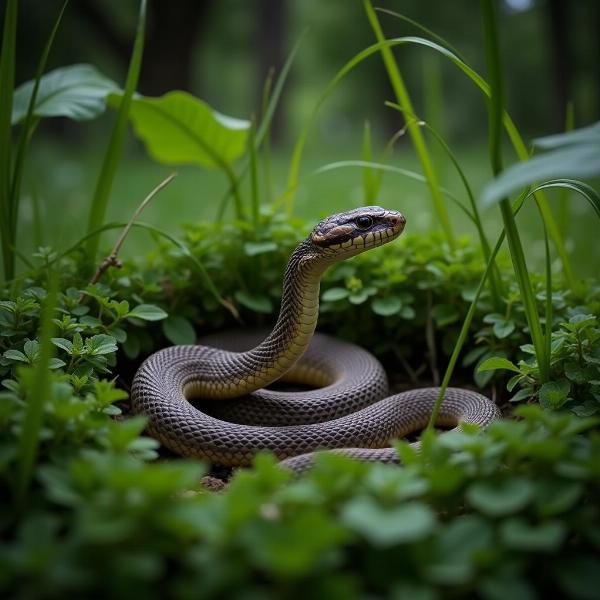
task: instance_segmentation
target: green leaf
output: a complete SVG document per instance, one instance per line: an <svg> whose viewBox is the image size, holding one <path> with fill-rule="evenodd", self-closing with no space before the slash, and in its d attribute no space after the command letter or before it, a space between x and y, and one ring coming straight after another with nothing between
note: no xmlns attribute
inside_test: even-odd
<svg viewBox="0 0 600 600"><path fill-rule="evenodd" d="M485 577L480 584L480 588L482 596L485 600L505 600L510 597L513 600L536 600L538 596L531 583L525 579L509 572L504 573L500 570L498 572Z"/></svg>
<svg viewBox="0 0 600 600"><path fill-rule="evenodd" d="M72 66L58 68L41 77L33 114L38 117L65 117L80 121L93 119L103 113L106 107L106 100L109 93L119 90L117 84L100 73L93 65L83 64L70 65ZM13 100L12 121L13 125L25 118L35 81L31 80L21 85L15 90Z"/></svg>
<svg viewBox="0 0 600 600"><path fill-rule="evenodd" d="M101 355L113 353L118 350L115 337L105 334L94 335L89 341L90 345L90 355Z"/></svg>
<svg viewBox="0 0 600 600"><path fill-rule="evenodd" d="M432 316L436 322L439 327L444 327L451 324L455 322L459 319L460 315L459 311L454 307L450 305L446 304L440 304L435 306L434 306L431 312Z"/></svg>
<svg viewBox="0 0 600 600"><path fill-rule="evenodd" d="M27 364L30 362L27 356L22 352L14 349L10 349L5 351L3 355L6 358L10 360L22 362Z"/></svg>
<svg viewBox="0 0 600 600"><path fill-rule="evenodd" d="M509 370L515 372L520 373L520 369L509 360L505 358L499 357L492 357L483 361L477 368L477 372L482 372L492 370L502 369Z"/></svg>
<svg viewBox="0 0 600 600"><path fill-rule="evenodd" d="M368 497L356 497L347 503L342 511L341 518L344 523L353 530L359 533L375 546L384 547L397 544L414 542L426 538L435 529L436 521L433 511L423 504L417 503L409 503L390 509L385 509L381 507L372 499Z"/></svg>
<svg viewBox="0 0 600 600"><path fill-rule="evenodd" d="M517 191L523 190L535 182L549 180L548 184L557 178L591 178L600 174L600 143L570 146L549 152L512 165L505 170L494 180L487 185L482 192L481 199L483 206L490 206Z"/></svg>
<svg viewBox="0 0 600 600"><path fill-rule="evenodd" d="M258 294L247 292L243 290L237 290L234 294L235 299L241 304L247 308L258 313L269 314L273 311L273 305L269 297L263 294Z"/></svg>
<svg viewBox="0 0 600 600"><path fill-rule="evenodd" d="M474 483L467 489L467 497L471 505L485 514L492 516L499 516L508 515L519 511L529 504L534 494L534 487L529 480L518 477L497 481L499 482L479 481Z"/></svg>
<svg viewBox="0 0 600 600"><path fill-rule="evenodd" d="M542 385L539 392L539 397L540 405L549 409L555 409L559 408L567 401L571 386L570 382L566 379L562 379L548 382Z"/></svg>
<svg viewBox="0 0 600 600"><path fill-rule="evenodd" d="M577 384L583 384L593 379L597 374L597 367L591 366L581 367L576 361L569 361L564 363L564 373L567 378Z"/></svg>
<svg viewBox="0 0 600 600"><path fill-rule="evenodd" d="M528 386L519 390L510 398L509 402L518 402L522 400L528 399L534 394L532 386Z"/></svg>
<svg viewBox="0 0 600 600"><path fill-rule="evenodd" d="M493 331L495 336L499 339L503 339L507 337L512 333L513 333L516 327L514 320L507 320L503 319L495 322L493 326Z"/></svg>
<svg viewBox="0 0 600 600"><path fill-rule="evenodd" d="M250 122L222 115L201 100L184 91L172 91L160 97L135 96L132 101L130 115L136 133L143 141L149 153L155 160L167 164L195 164L206 167L222 167L231 163L244 153ZM120 102L120 94L111 94L109 101L110 106L118 106Z"/></svg>
<svg viewBox="0 0 600 600"><path fill-rule="evenodd" d="M161 320L167 318L168 314L162 309L156 306L148 304L141 304L131 310L127 316L127 318L133 317L148 321L156 321Z"/></svg>
<svg viewBox="0 0 600 600"><path fill-rule="evenodd" d="M185 345L194 344L196 340L196 333L193 326L188 319L180 316L172 315L162 322L162 329L164 334L168 340L177 345Z"/></svg>
<svg viewBox="0 0 600 600"><path fill-rule="evenodd" d="M130 333L125 341L122 346L124 351L126 355L129 359L135 359L139 354L141 350L141 344L139 339L137 336Z"/></svg>
<svg viewBox="0 0 600 600"><path fill-rule="evenodd" d="M66 364L66 363L60 359L56 358L51 358L49 362L49 369L53 370L54 369L60 368L67 365Z"/></svg>
<svg viewBox="0 0 600 600"><path fill-rule="evenodd" d="M63 338L52 338L52 343L56 346L64 350L68 353L71 354L73 349L73 344L70 340Z"/></svg>
<svg viewBox="0 0 600 600"><path fill-rule="evenodd" d="M330 302L336 301L349 297L350 293L348 289L340 287L333 287L324 291L321 296L321 300L325 302L329 301Z"/></svg>
<svg viewBox="0 0 600 600"><path fill-rule="evenodd" d="M545 150L552 149L574 145L587 144L600 144L600 121L588 126L562 133L538 138L534 140L534 145Z"/></svg>
<svg viewBox="0 0 600 600"><path fill-rule="evenodd" d="M536 526L529 524L525 519L519 518L511 518L500 525L500 536L502 541L507 547L524 551L533 552L553 552L561 545L565 538L567 532L564 524L559 521L546 521Z"/></svg>
<svg viewBox="0 0 600 600"><path fill-rule="evenodd" d="M261 242L246 242L244 245L244 253L248 256L253 256L269 252L276 251L278 247L274 241L265 241Z"/></svg>
<svg viewBox="0 0 600 600"><path fill-rule="evenodd" d="M402 308L402 300L396 296L391 296L386 298L377 298L371 303L371 307L374 313L381 316L390 316L399 313Z"/></svg>

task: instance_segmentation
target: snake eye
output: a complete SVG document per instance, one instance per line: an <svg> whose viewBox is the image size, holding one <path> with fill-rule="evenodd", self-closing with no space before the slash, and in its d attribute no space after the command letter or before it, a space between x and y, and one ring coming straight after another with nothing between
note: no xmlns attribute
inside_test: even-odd
<svg viewBox="0 0 600 600"><path fill-rule="evenodd" d="M373 220L370 216L362 215L364 216L360 216L355 220L356 224L359 228L364 230L370 228L373 224Z"/></svg>

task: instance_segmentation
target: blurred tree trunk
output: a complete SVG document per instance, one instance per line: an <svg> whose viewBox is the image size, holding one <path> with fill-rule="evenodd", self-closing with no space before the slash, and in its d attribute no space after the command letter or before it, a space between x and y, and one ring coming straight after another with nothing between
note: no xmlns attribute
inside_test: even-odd
<svg viewBox="0 0 600 600"><path fill-rule="evenodd" d="M258 92L258 100L257 107L261 107L264 86L270 72L274 68L274 80L280 72L285 60L284 50L286 17L285 12L285 3L281 0L258 0L258 26L257 30L258 62L258 78L257 82ZM270 139L276 145L281 142L285 132L285 88L279 101L270 129Z"/></svg>
<svg viewBox="0 0 600 600"><path fill-rule="evenodd" d="M140 91L149 95L158 95L173 89L190 90L191 66L193 49L206 16L213 5L214 0L178 0L175 4L164 0L149 0L144 56L139 87ZM110 13L96 0L81 0L73 3L72 8L80 14L89 24L92 30L109 51L116 55L119 61L127 66L132 48L132 37L125 38L120 35L111 18Z"/></svg>
<svg viewBox="0 0 600 600"><path fill-rule="evenodd" d="M551 67L554 87L555 101L555 108L554 129L561 132L565 126L567 104L570 99L571 90L570 51L568 12L567 0L548 0L547 4L548 10L551 57Z"/></svg>

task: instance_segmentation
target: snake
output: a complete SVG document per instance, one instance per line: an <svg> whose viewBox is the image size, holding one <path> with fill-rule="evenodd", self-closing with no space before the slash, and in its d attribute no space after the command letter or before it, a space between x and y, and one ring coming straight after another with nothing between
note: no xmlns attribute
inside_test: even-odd
<svg viewBox="0 0 600 600"><path fill-rule="evenodd" d="M428 423L440 391L437 387L417 388L389 396L388 378L382 365L371 353L357 345L315 331L318 319L321 276L329 266L396 240L405 229L406 219L401 212L376 206L366 206L335 214L323 219L293 251L285 269L279 315L273 328L265 334L215 334L202 343L166 347L145 358L134 376L130 395L133 411L146 417L148 432L170 450L183 456L200 458L219 466L235 467L250 465L256 454L264 450L275 454L283 467L299 473L311 468L318 450L340 453L367 462L399 463L398 454L391 442L423 428ZM446 388L435 425L457 429L467 422L484 428L501 414L493 401L474 390Z"/></svg>

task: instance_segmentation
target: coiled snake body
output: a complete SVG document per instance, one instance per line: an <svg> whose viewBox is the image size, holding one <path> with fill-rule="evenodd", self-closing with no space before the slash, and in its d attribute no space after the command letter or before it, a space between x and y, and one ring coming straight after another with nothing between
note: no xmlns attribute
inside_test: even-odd
<svg viewBox="0 0 600 600"><path fill-rule="evenodd" d="M395 449L388 447L390 440L403 436L427 424L438 392L437 388L417 389L388 397L387 378L381 365L371 354L356 346L314 332L317 320L320 276L329 265L395 239L404 230L405 220L400 213L378 207L365 207L332 216L320 222L291 255L284 278L281 308L277 323L264 340L256 345L256 338L240 335L235 338L213 337L206 341L222 348L207 345L173 346L154 353L141 365L132 383L132 403L135 411L147 416L149 432L170 449L183 455L205 458L214 464L230 466L247 465L259 450L270 450L283 460L283 465L299 472L311 464L314 450L331 449L368 461L397 462ZM468 421L484 427L499 415L497 407L486 397L468 390L450 388L446 392L437 424L449 426ZM317 387L309 391L291 392L265 388L276 381L290 382Z"/></svg>

